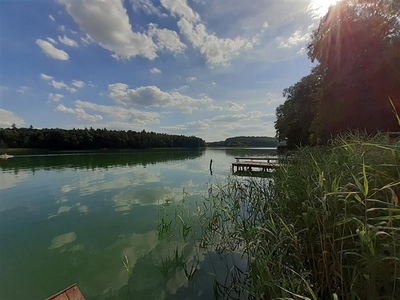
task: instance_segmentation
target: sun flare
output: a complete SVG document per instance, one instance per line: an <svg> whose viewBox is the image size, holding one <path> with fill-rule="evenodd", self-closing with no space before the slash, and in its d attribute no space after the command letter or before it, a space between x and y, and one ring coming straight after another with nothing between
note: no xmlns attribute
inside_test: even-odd
<svg viewBox="0 0 400 300"><path fill-rule="evenodd" d="M330 6L335 4L340 0L311 0L309 5L309 9L315 17L319 17L317 18L324 16L327 12Z"/></svg>

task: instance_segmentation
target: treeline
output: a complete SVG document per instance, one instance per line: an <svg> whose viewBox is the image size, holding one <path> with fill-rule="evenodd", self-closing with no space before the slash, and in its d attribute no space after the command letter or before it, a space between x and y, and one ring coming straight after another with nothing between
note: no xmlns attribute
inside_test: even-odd
<svg viewBox="0 0 400 300"><path fill-rule="evenodd" d="M205 141L197 137L191 136L173 135L142 131L141 132L131 131L121 131L102 129L74 129L70 130L60 129L43 129L23 128L17 128L14 126L11 128L0 128L0 148L33 148L55 150L77 150L112 149L121 149L125 148L138 149L165 147L187 147L192 148L205 147Z"/></svg>
<svg viewBox="0 0 400 300"><path fill-rule="evenodd" d="M240 136L238 137L234 137L228 138L224 141L214 142L207 143L207 146L216 147L276 147L277 145L277 139L272 137L260 137L244 136Z"/></svg>
<svg viewBox="0 0 400 300"><path fill-rule="evenodd" d="M400 49L400 0L342 0L330 8L329 12L320 21L318 28L313 32L308 48L308 57L317 64L308 76L304 77L294 85L284 90L285 103L279 106L276 111L277 119L275 126L279 140L286 140L289 146L326 143L331 137L350 130L364 131L369 134L380 132L399 132L400 118Z"/></svg>

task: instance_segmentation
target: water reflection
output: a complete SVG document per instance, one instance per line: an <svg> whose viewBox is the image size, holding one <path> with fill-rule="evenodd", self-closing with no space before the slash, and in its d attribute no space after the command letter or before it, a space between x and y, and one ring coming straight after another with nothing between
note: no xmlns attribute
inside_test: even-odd
<svg viewBox="0 0 400 300"><path fill-rule="evenodd" d="M34 172L41 169L51 170L52 169L63 169L67 168L84 169L107 168L111 167L140 165L145 167L148 165L152 165L163 162L189 160L197 158L205 154L205 150L200 149L190 150L183 150L167 149L157 150L152 149L144 151L138 151L140 150L121 152L114 152L110 151L104 152L84 152L76 153L54 153L46 155L24 155L16 156L12 159L8 160L0 161L0 169L5 170L14 170L16 171L29 169Z"/></svg>
<svg viewBox="0 0 400 300"><path fill-rule="evenodd" d="M184 198L195 206L207 192L209 182L226 179L233 157L224 150L190 151L161 151L95 154L16 158L0 163L0 183L2 187L0 201L0 259L2 269L0 273L0 295L6 299L42 299L76 282L87 299L174 299L196 298L209 299L213 297L213 278L206 273L213 271L208 259L197 254L193 244L182 242L167 242L159 240L156 233L160 204L172 201L179 202ZM191 267L200 261L203 267L188 280ZM209 173L209 160L213 158L213 177ZM129 273L123 266L125 255L129 261Z"/></svg>
<svg viewBox="0 0 400 300"><path fill-rule="evenodd" d="M71 232L69 233L63 234L55 237L52 239L51 244L48 249L52 249L59 248L67 244L71 243L76 240L77 237L75 232Z"/></svg>
<svg viewBox="0 0 400 300"><path fill-rule="evenodd" d="M0 191L2 189L7 189L13 187L26 180L29 176L28 172L24 171L16 174L15 174L11 172L7 172L1 173L0 187Z"/></svg>

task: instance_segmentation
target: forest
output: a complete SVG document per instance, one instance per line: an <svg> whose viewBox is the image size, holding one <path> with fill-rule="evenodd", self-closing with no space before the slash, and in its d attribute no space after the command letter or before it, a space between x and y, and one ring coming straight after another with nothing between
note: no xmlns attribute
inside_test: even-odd
<svg viewBox="0 0 400 300"><path fill-rule="evenodd" d="M238 137L234 137L228 138L224 141L214 142L207 143L207 146L216 147L276 147L277 145L277 139L272 137L262 137L244 136L240 136Z"/></svg>
<svg viewBox="0 0 400 300"><path fill-rule="evenodd" d="M400 123L400 4L400 0L348 0L339 2L330 8L328 13L321 19L318 27L313 32L308 47L308 57L315 64L310 74L302 78L292 86L282 91L286 101L276 109L277 119L275 125L278 139L287 142L289 146L325 144L333 137L348 131L361 131L371 135L380 132L398 132Z"/></svg>
<svg viewBox="0 0 400 300"><path fill-rule="evenodd" d="M130 131L122 131L102 129L96 129L91 128L66 130L57 128L53 129L44 129L24 128L17 128L13 125L12 128L0 128L0 148L30 148L56 150L85 150L108 149L123 149L127 148L134 149L159 148L184 147L192 148L205 147L205 141L197 137L180 135L172 135L160 133L141 131L142 132Z"/></svg>

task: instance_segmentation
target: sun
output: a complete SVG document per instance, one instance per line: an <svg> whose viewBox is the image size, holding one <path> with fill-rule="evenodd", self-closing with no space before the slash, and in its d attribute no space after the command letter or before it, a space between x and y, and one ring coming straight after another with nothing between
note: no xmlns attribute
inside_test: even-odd
<svg viewBox="0 0 400 300"><path fill-rule="evenodd" d="M327 13L329 7L332 5L336 4L339 0L311 0L309 6L309 10L312 14L314 16L317 18L319 18L323 16Z"/></svg>

